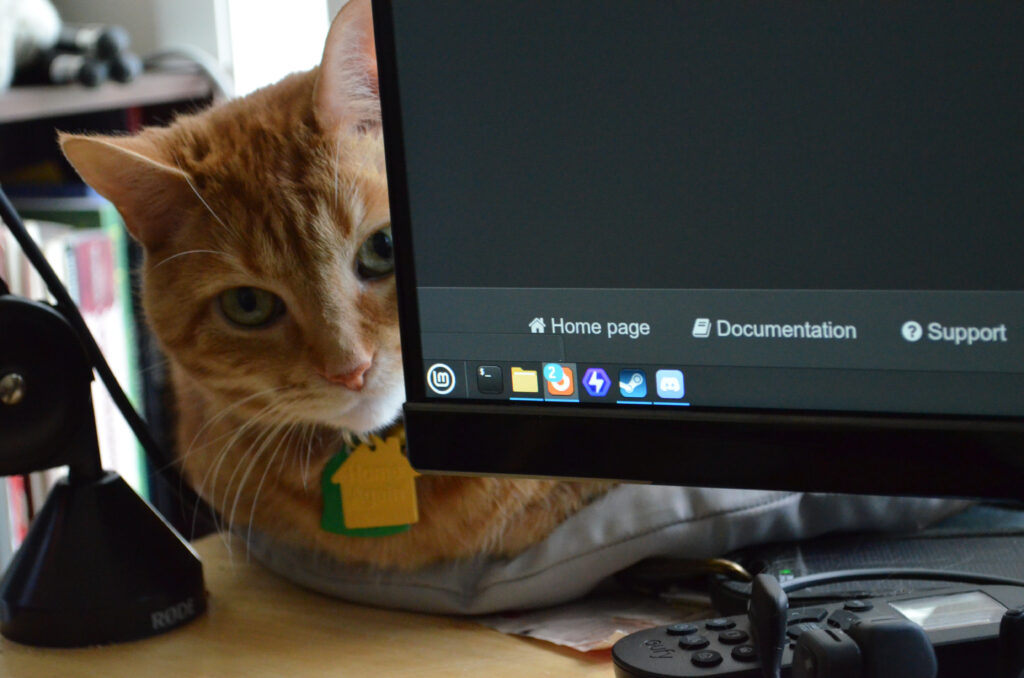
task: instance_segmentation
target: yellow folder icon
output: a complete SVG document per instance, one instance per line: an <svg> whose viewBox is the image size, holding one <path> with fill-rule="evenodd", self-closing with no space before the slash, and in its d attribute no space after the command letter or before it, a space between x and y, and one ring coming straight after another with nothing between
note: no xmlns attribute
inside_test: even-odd
<svg viewBox="0 0 1024 678"><path fill-rule="evenodd" d="M517 367L511 367L512 383L512 391L516 393L535 393L539 392L538 379L538 374L536 370L527 370Z"/></svg>

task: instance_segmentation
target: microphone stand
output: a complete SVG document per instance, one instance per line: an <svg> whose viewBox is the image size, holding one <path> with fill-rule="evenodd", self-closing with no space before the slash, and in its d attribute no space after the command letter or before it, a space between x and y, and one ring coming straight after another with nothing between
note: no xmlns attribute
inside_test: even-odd
<svg viewBox="0 0 1024 678"><path fill-rule="evenodd" d="M0 280L0 476L15 475L66 465L69 475L57 482L32 524L26 538L0 580L0 633L13 641L44 647L78 647L139 639L171 630L201 615L207 606L201 561L189 544L115 472L102 470L91 393L93 363L87 342L66 316L70 311L16 297ZM3 219L15 234L27 237L18 217L0 192Z"/></svg>

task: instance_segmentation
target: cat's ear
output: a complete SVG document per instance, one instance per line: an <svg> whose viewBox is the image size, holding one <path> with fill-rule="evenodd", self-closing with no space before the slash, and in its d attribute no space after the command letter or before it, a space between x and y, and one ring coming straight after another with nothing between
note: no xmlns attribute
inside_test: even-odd
<svg viewBox="0 0 1024 678"><path fill-rule="evenodd" d="M171 166L156 143L146 137L86 136L61 133L58 141L66 157L85 182L113 203L122 215L132 236L147 248L156 248L165 242L175 228L181 209L194 198L187 175L177 167Z"/></svg>
<svg viewBox="0 0 1024 678"><path fill-rule="evenodd" d="M315 110L318 123L326 132L376 130L381 122L377 62L370 0L349 0L332 23L327 39L315 91Z"/></svg>

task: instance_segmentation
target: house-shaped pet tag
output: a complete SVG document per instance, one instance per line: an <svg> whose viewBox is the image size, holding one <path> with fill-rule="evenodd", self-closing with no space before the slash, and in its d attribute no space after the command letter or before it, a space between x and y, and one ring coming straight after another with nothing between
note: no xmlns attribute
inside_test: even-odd
<svg viewBox="0 0 1024 678"><path fill-rule="evenodd" d="M403 430L398 429L385 439L375 436L350 452L346 446L327 462L321 477L323 508L321 526L324 530L343 535L370 537L391 535L408 530L418 519L415 479L419 474L412 468L402 450L404 439Z"/></svg>

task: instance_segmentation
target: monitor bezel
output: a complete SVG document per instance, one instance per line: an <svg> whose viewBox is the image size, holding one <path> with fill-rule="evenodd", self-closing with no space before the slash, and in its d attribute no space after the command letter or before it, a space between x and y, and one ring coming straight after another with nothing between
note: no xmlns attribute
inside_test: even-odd
<svg viewBox="0 0 1024 678"><path fill-rule="evenodd" d="M547 404L539 406L505 403L428 399L424 376L408 188L405 165L391 0L373 0L373 14L398 293L398 309L407 401L404 410L410 457L415 469L425 473L574 478L605 478L634 482L717 487L931 496L1024 498L1024 418L846 412L708 408L692 407L685 411L592 404Z"/></svg>

